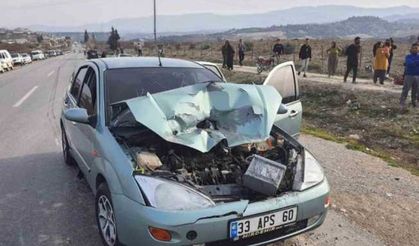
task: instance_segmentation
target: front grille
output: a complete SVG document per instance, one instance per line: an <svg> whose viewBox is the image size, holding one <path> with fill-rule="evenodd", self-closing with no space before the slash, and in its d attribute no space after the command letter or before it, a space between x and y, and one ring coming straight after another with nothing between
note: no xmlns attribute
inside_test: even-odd
<svg viewBox="0 0 419 246"><path fill-rule="evenodd" d="M207 246L245 246L258 243L265 242L284 236L303 229L307 227L307 220L302 220L304 221L300 221L295 224L281 228L272 232L267 233L249 238L241 240L236 241L226 240L217 241L209 243L206 243Z"/></svg>

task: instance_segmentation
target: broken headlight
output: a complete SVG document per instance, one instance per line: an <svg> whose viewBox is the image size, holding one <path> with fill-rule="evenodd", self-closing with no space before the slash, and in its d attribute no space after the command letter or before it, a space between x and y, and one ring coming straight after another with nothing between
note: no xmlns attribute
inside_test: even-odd
<svg viewBox="0 0 419 246"><path fill-rule="evenodd" d="M294 189L302 191L314 186L320 183L324 180L324 174L323 170L321 166L311 153L305 150L304 159L304 163L299 159L297 166L297 173L296 177L294 181Z"/></svg>
<svg viewBox="0 0 419 246"><path fill-rule="evenodd" d="M166 180L155 178L150 177L142 175L138 175L134 177L141 188L151 206L159 209L170 210L187 210L200 209L210 207L216 205L211 199L204 195L198 192L193 189L181 184L174 182Z"/></svg>

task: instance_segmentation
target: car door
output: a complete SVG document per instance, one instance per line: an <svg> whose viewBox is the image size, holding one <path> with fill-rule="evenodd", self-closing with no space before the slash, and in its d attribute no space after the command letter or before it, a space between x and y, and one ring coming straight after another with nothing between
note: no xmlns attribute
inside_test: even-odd
<svg viewBox="0 0 419 246"><path fill-rule="evenodd" d="M269 85L274 87L279 93L283 97L282 102L286 107L288 109L287 113L277 115L275 125L279 127L294 137L298 137L300 133L301 124L302 120L302 105L300 99L298 80L295 67L293 62L287 62L281 64L277 66L270 72L268 76L264 82L264 85Z"/></svg>
<svg viewBox="0 0 419 246"><path fill-rule="evenodd" d="M86 174L88 170L88 167L83 158L79 150L78 143L79 145L81 135L79 127L80 123L75 122L64 119L63 122L65 131L67 135L67 138L70 144L71 148L70 147L73 158L77 161L81 170ZM79 107L78 105L79 99L83 85L84 81L87 77L88 66L81 66L78 70L73 77L72 82L70 88L67 92L64 99L64 103L63 107L64 111L73 108Z"/></svg>
<svg viewBox="0 0 419 246"><path fill-rule="evenodd" d="M80 94L78 102L78 107L86 109L87 113L89 117L90 124L77 124L77 134L76 147L83 160L83 162L86 167L87 172L86 176L90 173L91 167L96 157L98 157L96 149L97 149L96 130L97 108L97 82L98 80L97 73L93 67L89 67L87 71L86 77L83 83Z"/></svg>

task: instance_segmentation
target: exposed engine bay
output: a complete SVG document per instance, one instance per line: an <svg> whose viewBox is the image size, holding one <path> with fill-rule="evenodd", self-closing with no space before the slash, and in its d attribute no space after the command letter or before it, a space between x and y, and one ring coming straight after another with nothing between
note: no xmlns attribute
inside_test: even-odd
<svg viewBox="0 0 419 246"><path fill-rule="evenodd" d="M262 142L245 144L229 148L227 141L222 141L208 152L204 153L183 145L168 142L149 129L141 127L120 127L111 129L113 134L132 160L136 173L166 179L184 184L208 196L215 202L225 202L246 199L252 201L262 200L292 190L294 179L296 175L297 165L304 150L300 144L280 129L274 126L268 139Z"/></svg>

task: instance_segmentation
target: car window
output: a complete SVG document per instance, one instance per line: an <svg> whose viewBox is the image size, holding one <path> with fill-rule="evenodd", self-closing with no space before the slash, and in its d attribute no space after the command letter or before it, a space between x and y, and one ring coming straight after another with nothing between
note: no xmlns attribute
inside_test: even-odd
<svg viewBox="0 0 419 246"><path fill-rule="evenodd" d="M274 87L275 87L280 94L282 96L283 100L282 102L286 104L298 100L299 97L296 83L295 74L293 68L293 66L286 66L280 69L279 69L273 73L271 78L268 79L273 82L267 83L270 85Z"/></svg>
<svg viewBox="0 0 419 246"><path fill-rule="evenodd" d="M87 73L87 78L84 82L82 88L81 95L80 93L79 105L81 108L85 108L87 111L88 115L94 115L96 112L96 75L93 69L89 68L88 72Z"/></svg>
<svg viewBox="0 0 419 246"><path fill-rule="evenodd" d="M77 101L78 99L79 93L83 82L88 68L84 67L79 70L71 88L70 93Z"/></svg>
<svg viewBox="0 0 419 246"><path fill-rule="evenodd" d="M147 68L128 68L107 70L105 75L106 79L107 100L108 104L112 104L121 101L137 97L144 96L148 93L152 94L200 83L212 81L217 82L221 82L221 79L217 75L205 68L191 68L157 67L151 67Z"/></svg>
<svg viewBox="0 0 419 246"><path fill-rule="evenodd" d="M216 66L210 65L205 65L205 67L217 75L218 77L223 78L222 74L220 72Z"/></svg>

